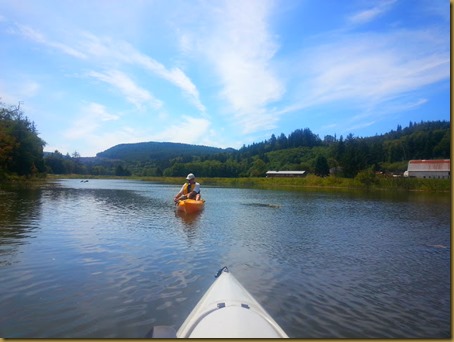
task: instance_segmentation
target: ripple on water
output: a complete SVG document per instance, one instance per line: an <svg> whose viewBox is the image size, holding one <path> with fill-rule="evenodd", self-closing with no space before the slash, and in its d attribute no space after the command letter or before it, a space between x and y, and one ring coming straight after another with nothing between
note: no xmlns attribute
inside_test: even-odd
<svg viewBox="0 0 454 342"><path fill-rule="evenodd" d="M60 182L60 188L45 188L42 196L8 197L13 203L0 202L0 224L10 230L1 238L0 265L0 310L7 313L0 322L0 329L6 337L129 338L143 337L152 325L180 325L213 281L215 272L225 264L277 321L291 337L305 338L414 337L448 337L450 327L450 248L449 205L411 200L416 194L402 200L375 198L371 195L285 192L241 189L205 189L207 204L201 215L190 217L176 215L171 200L178 188L141 182L92 181L85 183L69 180ZM1 213L5 205L16 210L17 215Z"/></svg>

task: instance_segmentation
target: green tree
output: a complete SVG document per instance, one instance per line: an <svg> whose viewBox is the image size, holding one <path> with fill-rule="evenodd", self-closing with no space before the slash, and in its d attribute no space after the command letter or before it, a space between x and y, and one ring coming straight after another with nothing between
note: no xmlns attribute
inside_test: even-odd
<svg viewBox="0 0 454 342"><path fill-rule="evenodd" d="M444 134L439 141L438 141L433 149L433 153L434 157L439 158L447 158L450 154L450 135L451 137L450 131L447 130Z"/></svg>
<svg viewBox="0 0 454 342"><path fill-rule="evenodd" d="M45 162L46 168L48 173L57 174L65 174L69 172L66 168L64 161L64 156L57 150L56 150L52 153L48 154L45 158Z"/></svg>
<svg viewBox="0 0 454 342"><path fill-rule="evenodd" d="M251 168L249 170L249 175L252 177L260 177L265 175L267 170L265 162L261 159L260 158L256 158L252 164Z"/></svg>
<svg viewBox="0 0 454 342"><path fill-rule="evenodd" d="M130 176L131 174L131 172L126 168L125 168L121 165L117 165L116 169L115 170L115 175L118 176Z"/></svg>
<svg viewBox="0 0 454 342"><path fill-rule="evenodd" d="M366 170L363 170L359 172L358 173L355 177L355 180L359 181L362 184L368 187L378 183L378 180L375 173L370 169Z"/></svg>
<svg viewBox="0 0 454 342"><path fill-rule="evenodd" d="M15 108L11 107L7 108L4 104L0 103L0 167L3 173L14 173L20 175L31 175L36 173L45 171L43 156L43 149L45 142L39 137L34 123L25 117L19 107Z"/></svg>
<svg viewBox="0 0 454 342"><path fill-rule="evenodd" d="M17 143L15 138L10 134L8 132L5 126L0 125L0 170L2 173L6 173L12 160L12 153L17 147Z"/></svg>
<svg viewBox="0 0 454 342"><path fill-rule="evenodd" d="M315 174L319 176L324 177L329 175L329 166L326 157L320 155L316 158L315 162L314 169Z"/></svg>

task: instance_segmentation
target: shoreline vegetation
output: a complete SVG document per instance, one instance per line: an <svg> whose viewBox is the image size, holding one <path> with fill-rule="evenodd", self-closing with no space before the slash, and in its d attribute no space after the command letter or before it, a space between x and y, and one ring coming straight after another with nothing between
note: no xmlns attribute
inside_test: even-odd
<svg viewBox="0 0 454 342"><path fill-rule="evenodd" d="M450 192L450 180L436 179L410 179L401 177L410 160L424 160L446 159L450 157L450 121L437 121L414 123L410 122L408 128L398 125L397 129L384 134L371 137L355 137L350 133L346 138L328 135L322 139L308 128L295 130L287 136L283 133L277 137L273 134L270 139L237 149L222 149L206 146L164 142L148 142L116 145L92 157L83 157L76 151L65 156L57 150L44 153L45 141L39 137L35 124L27 118L18 106L6 106L0 102L0 169L0 189L34 187L45 179L72 177L84 179L94 176L101 178L121 178L180 184L183 176L189 172L195 173L201 182L208 186L298 190L311 189L364 189L368 191L411 191ZM294 171L305 171L308 175L303 178L265 178L267 170Z"/></svg>
<svg viewBox="0 0 454 342"><path fill-rule="evenodd" d="M296 177L282 178L250 177L229 178L213 177L198 177L197 180L204 186L234 188L253 188L264 189L301 190L299 191L309 190L324 189L334 191L356 190L379 191L408 191L431 192L442 193L451 192L451 179L427 179L416 178L394 177L379 175L369 172L361 172L354 178L348 178L332 176L322 177L311 175L301 178ZM0 183L0 189L11 188L32 188L41 185L49 180L62 179L79 179L83 180L98 179L118 179L135 180L179 185L184 181L184 177L158 177L136 176L100 176L73 174L65 175L56 175L50 174L45 177L13 177Z"/></svg>

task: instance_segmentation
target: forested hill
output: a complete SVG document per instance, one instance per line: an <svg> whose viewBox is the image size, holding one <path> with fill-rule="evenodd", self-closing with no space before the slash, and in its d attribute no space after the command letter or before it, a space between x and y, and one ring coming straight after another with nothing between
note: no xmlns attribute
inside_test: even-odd
<svg viewBox="0 0 454 342"><path fill-rule="evenodd" d="M364 170L389 174L401 174L406 170L409 159L450 159L450 122L446 121L411 123L405 128L400 127L385 134L368 137L356 137L351 134L339 137L327 135L322 139L308 128L298 129L287 135L282 133L277 137L273 134L269 139L243 147L238 150L176 143L149 142L118 145L98 154L96 158L85 158L64 156L56 152L45 156L46 165L48 173L72 173L102 175L124 175L181 177L192 171L199 177L263 177L268 170L302 170L321 176L326 176L333 173L339 176L351 178Z"/></svg>
<svg viewBox="0 0 454 342"><path fill-rule="evenodd" d="M204 155L210 155L225 152L230 152L234 149L224 149L199 145L195 145L179 143L163 142L143 142L141 143L119 144L104 151L97 154L97 157L103 158L123 160L128 162L147 161L151 160L158 161L167 161L174 158L182 156L186 159Z"/></svg>
<svg viewBox="0 0 454 342"><path fill-rule="evenodd" d="M182 177L193 171L198 177L264 177L267 170L303 170L322 177L332 175L351 178L356 177L362 170L369 173L382 172L386 174L396 173L401 174L406 170L409 159L449 159L451 152L451 130L449 121L434 121L415 123L410 122L409 127L399 127L385 134L368 137L356 137L351 134L339 137L327 135L322 139L308 128L297 129L288 135L282 133L278 136L273 135L267 140L243 147L238 150L177 143L150 142L117 145L99 154L93 158L83 158L76 152L71 156L62 154L57 150L50 153L43 153L44 142L38 135L36 127L22 112L19 107L8 107L0 103L0 181L7 179L11 175L29 176L47 173L62 174L112 175L125 176L129 175Z"/></svg>

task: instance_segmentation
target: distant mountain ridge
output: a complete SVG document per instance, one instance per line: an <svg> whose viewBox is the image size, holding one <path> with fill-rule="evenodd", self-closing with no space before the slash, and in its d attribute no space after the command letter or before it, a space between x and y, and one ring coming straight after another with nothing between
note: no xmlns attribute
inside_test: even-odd
<svg viewBox="0 0 454 342"><path fill-rule="evenodd" d="M115 159L133 162L136 161L163 160L167 160L178 157L189 157L209 155L227 152L237 151L232 148L225 149L201 145L196 145L180 143L164 142L152 142L146 142L123 144L116 145L102 152L96 154L96 156L100 158Z"/></svg>

